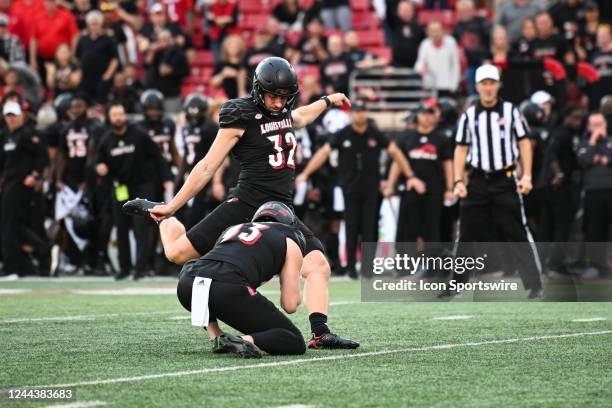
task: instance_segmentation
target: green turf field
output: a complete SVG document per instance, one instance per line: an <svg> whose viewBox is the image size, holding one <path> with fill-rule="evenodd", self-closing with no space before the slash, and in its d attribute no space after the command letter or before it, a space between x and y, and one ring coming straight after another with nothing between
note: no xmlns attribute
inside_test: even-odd
<svg viewBox="0 0 612 408"><path fill-rule="evenodd" d="M541 407L612 406L612 303L479 303L461 302L439 303L360 303L359 283L331 283L330 323L333 330L363 342L356 351L309 351L301 357L269 357L258 360L243 360L227 355L212 355L205 332L191 326L173 291L173 281L116 282L58 282L21 280L0 283L0 339L1 355L0 388L31 386L69 385L75 388L77 400L68 402L8 402L6 395L0 396L0 406L24 407L69 404L74 407L97 406L122 407L251 407L310 406L314 407L481 406L528 406ZM306 337L309 326L303 307L293 318ZM262 293L278 301L277 284L261 287ZM131 290L119 295L110 295L107 289ZM9 295L7 289L29 291ZM457 315L453 321L437 319ZM143 294L153 287L157 294Z"/></svg>

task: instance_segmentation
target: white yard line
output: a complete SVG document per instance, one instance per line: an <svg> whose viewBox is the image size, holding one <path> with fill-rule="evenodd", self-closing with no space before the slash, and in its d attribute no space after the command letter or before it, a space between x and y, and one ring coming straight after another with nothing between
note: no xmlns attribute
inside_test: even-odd
<svg viewBox="0 0 612 408"><path fill-rule="evenodd" d="M0 296L5 295L11 295L27 293L32 291L32 289L12 289L0 288Z"/></svg>
<svg viewBox="0 0 612 408"><path fill-rule="evenodd" d="M44 408L87 408L100 406L107 405L107 403L103 401L93 400L95 401L79 401L71 403L65 404L53 405L49 405Z"/></svg>
<svg viewBox="0 0 612 408"><path fill-rule="evenodd" d="M433 320L465 320L473 318L475 316L467 315L453 315L451 316L445 316L435 317L431 319Z"/></svg>
<svg viewBox="0 0 612 408"><path fill-rule="evenodd" d="M608 318L599 317L595 317L593 318L587 318L575 319L571 321L574 322L591 322L602 321L606 321L607 319Z"/></svg>
<svg viewBox="0 0 612 408"><path fill-rule="evenodd" d="M121 383L141 381L164 378L189 376L212 373L237 371L242 370L289 366L328 361L347 360L358 358L424 351L437 350L443 350L466 347L474 347L535 341L588 336L607 335L612 333L612 329L602 331L571 333L551 335L545 335L506 339L438 345L377 351L329 356L262 363L220 367L201 369L197 370L163 373L129 377L124 377L60 384L20 387L24 388L49 388L53 387L60 388Z"/></svg>
<svg viewBox="0 0 612 408"><path fill-rule="evenodd" d="M292 404L290 405L286 405L275 407L273 408L314 408L314 406L312 405L296 404Z"/></svg>

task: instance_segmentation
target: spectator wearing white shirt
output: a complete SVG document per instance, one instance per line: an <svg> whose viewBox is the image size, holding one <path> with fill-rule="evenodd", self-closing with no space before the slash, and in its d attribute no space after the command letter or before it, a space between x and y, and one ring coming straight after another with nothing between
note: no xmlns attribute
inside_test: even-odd
<svg viewBox="0 0 612 408"><path fill-rule="evenodd" d="M460 60L458 47L454 38L444 32L442 25L439 21L431 21L427 27L427 32L428 38L423 41L419 48L417 60L414 68L422 75L425 89L434 89L438 91L439 96L449 96L456 92L458 88L460 80Z"/></svg>

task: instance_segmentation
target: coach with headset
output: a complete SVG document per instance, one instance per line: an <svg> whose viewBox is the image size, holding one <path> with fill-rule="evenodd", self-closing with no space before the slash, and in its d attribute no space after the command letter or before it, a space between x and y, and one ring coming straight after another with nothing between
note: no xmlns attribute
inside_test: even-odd
<svg viewBox="0 0 612 408"><path fill-rule="evenodd" d="M519 263L519 272L525 288L530 291L527 298L543 298L541 268L533 239L526 222L522 197L532 190L532 149L527 127L519 111L512 103L502 100L498 96L501 83L498 69L492 65L483 65L476 70L476 87L479 94L479 101L469 107L461 117L458 124L454 157L454 193L461 199L460 210L459 250L466 247L460 243L477 242L525 242L527 250L519 250L512 254ZM520 158L522 178L518 181L515 174L516 163ZM455 273L453 279L459 282L466 281L469 277ZM453 296L458 293L448 290L440 296ZM504 256L510 255L504 251Z"/></svg>

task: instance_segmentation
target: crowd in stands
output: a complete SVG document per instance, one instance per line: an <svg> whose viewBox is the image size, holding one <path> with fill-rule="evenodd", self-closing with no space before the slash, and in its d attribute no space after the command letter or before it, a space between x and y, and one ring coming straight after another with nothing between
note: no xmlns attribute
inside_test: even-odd
<svg viewBox="0 0 612 408"><path fill-rule="evenodd" d="M295 66L300 82L300 104L306 104L332 92L349 93L349 79L354 70L409 68L421 75L424 88L434 90L440 99L427 102L438 109L437 124L443 126L450 144L454 122L465 100L473 102L475 69L484 63L493 63L503 72L504 97L518 103L542 90L548 97L531 99L540 110L529 119L540 138L533 143L545 157L551 136L563 131L582 141L586 130L587 112L604 107L604 116L612 126L612 82L612 1L598 0L275 0L0 0L0 94L3 106L9 101L18 102L30 126L35 127L48 148L49 168L34 189L47 200L45 214L53 220L57 150L69 124L76 119L71 103L75 98L86 103L86 118L96 121L100 135L109 130L105 106L120 103L128 114L143 115L141 96L146 89L157 89L163 97L163 112L176 123L177 156L185 156L183 103L189 94L200 93L208 99L209 120L214 122L223 100L249 95L253 73L258 63L268 56L283 56ZM304 203L297 206L308 220L308 213L325 214L323 225L315 229L325 236L328 247L337 247L338 222L342 215L334 206L334 160L311 184ZM302 158L305 162L330 134L350 124L347 113L331 111L302 134ZM572 220L581 202L576 196L583 188L579 163L569 166L567 198L576 204L570 210ZM47 263L35 259L36 246L24 238L21 249L41 271L33 272L48 276ZM540 204L534 197L529 212L537 235ZM66 258L59 267L82 267L84 262ZM338 251L329 251L337 270L341 270ZM442 100L454 102L449 112L438 102ZM541 181L542 192L550 188L546 179ZM183 180L175 179L174 185L177 189ZM401 138L401 131L387 136ZM612 221L612 213L601 215ZM0 133L8 133L5 123Z"/></svg>

